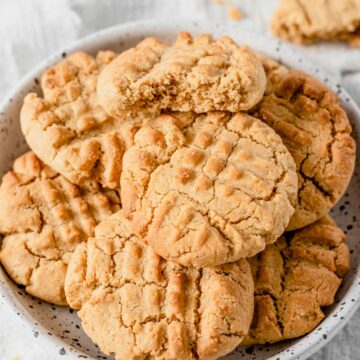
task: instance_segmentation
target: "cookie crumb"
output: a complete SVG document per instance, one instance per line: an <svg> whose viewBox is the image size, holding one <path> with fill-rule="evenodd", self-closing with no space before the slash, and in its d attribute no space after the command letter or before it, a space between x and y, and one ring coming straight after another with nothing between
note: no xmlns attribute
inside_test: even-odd
<svg viewBox="0 0 360 360"><path fill-rule="evenodd" d="M226 1L226 4L225 1L226 0L213 0L213 4L218 5L222 5L226 6L227 12L227 16L229 20L235 21L239 21L244 18L244 13L236 6L229 0Z"/></svg>
<svg viewBox="0 0 360 360"><path fill-rule="evenodd" d="M360 48L360 36L353 36L355 37L351 37L348 41L349 45L354 48Z"/></svg>
<svg viewBox="0 0 360 360"><path fill-rule="evenodd" d="M227 9L228 19L234 21L240 21L244 16L243 12L237 7L230 2L228 2L227 5Z"/></svg>

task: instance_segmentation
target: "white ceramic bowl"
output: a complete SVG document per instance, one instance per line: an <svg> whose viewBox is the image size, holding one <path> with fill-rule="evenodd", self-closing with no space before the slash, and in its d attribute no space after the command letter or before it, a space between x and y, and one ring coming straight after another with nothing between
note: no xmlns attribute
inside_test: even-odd
<svg viewBox="0 0 360 360"><path fill-rule="evenodd" d="M150 35L173 40L179 30L187 30L194 34L208 32L218 36L226 34L232 37L239 43L246 43L255 49L261 51L291 67L301 69L323 81L334 91L338 93L352 123L356 140L359 146L360 118L360 111L347 92L339 85L335 83L316 65L303 58L287 45L269 38L261 37L240 30L234 26L227 26L205 23L191 23L173 24L156 21L144 21L116 26L91 35L60 51L47 59L27 75L0 105L0 173L1 177L10 168L14 159L28 148L20 131L19 120L19 111L24 95L30 91L39 91L38 79L43 70L75 50L81 50L93 53L101 49L112 49L119 52L133 45L145 37ZM351 259L352 267L337 295L336 303L326 310L327 317L313 332L302 338L270 346L240 347L226 357L227 360L244 359L271 360L305 359L326 344L346 323L355 312L360 302L360 256L358 238L360 234L360 221L359 217L360 199L359 149L356 170L348 191L332 213L337 222L348 235L348 243L351 250ZM37 341L43 341L52 349L48 356L49 360L62 355L66 359L107 359L82 331L76 313L66 308L57 307L40 301L26 294L23 289L14 284L0 267L0 295L22 320L28 324Z"/></svg>

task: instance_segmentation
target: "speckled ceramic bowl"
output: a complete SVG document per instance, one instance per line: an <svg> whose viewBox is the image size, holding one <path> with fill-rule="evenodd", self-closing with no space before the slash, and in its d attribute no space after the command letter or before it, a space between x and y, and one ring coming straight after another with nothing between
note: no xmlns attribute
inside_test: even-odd
<svg viewBox="0 0 360 360"><path fill-rule="evenodd" d="M20 130L19 121L19 111L24 95L30 91L39 91L38 78L44 69L74 50L82 50L94 53L100 49L112 49L119 52L133 45L145 37L151 35L173 40L179 30L186 30L194 33L209 32L217 36L227 34L240 43L246 43L291 67L302 69L323 81L338 94L351 120L358 145L358 159L355 173L348 191L332 213L337 222L348 235L348 243L351 250L352 269L344 281L333 306L327 309L327 317L313 332L302 338L270 346L240 347L225 358L229 360L241 359L274 360L305 359L326 344L346 323L354 313L360 303L360 253L359 249L360 221L357 222L360 206L360 175L359 152L360 111L346 91L339 85L335 83L314 64L306 60L287 46L277 41L244 32L235 27L204 23L171 24L158 22L136 22L110 28L87 37L47 59L25 77L0 106L0 175L9 170L14 158L28 149ZM56 307L40 301L28 295L20 288L15 285L0 267L0 295L14 311L14 316L18 316L29 325L29 329L39 341L47 342L47 348L52 348L47 358L52 359L62 356L66 359L107 359L82 331L76 313L66 308Z"/></svg>

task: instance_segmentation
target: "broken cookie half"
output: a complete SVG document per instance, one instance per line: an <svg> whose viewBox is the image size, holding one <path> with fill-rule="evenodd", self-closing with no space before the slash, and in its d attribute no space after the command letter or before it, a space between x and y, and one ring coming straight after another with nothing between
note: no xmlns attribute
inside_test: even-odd
<svg viewBox="0 0 360 360"><path fill-rule="evenodd" d="M176 42L170 45L156 38L147 38L134 47L124 52L103 69L99 77L97 89L99 102L110 115L117 116L124 110L144 108L149 108L154 110L191 111L199 113L217 110L235 112L249 109L261 100L266 84L265 74L260 62L249 47L237 45L233 40L225 36L215 41L211 35L204 34L194 38L187 32L181 32L178 36Z"/></svg>

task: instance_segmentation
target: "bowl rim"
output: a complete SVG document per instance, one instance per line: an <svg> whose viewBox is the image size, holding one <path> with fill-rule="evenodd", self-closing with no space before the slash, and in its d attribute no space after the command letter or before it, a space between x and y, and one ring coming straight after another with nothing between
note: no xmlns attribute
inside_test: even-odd
<svg viewBox="0 0 360 360"><path fill-rule="evenodd" d="M325 71L321 69L297 48L292 45L261 34L254 33L231 24L222 24L210 21L183 21L173 22L158 20L138 20L109 27L92 33L73 42L48 56L29 71L18 81L16 85L7 92L0 103L0 114L5 113L10 102L21 94L21 90L27 86L47 68L63 58L63 53L67 54L82 49L87 46L93 46L97 43L103 43L112 38L121 34L135 32L139 30L148 31L155 26L162 31L169 27L172 31L185 29L190 32L199 32L199 28L206 32L222 31L225 33L231 30L235 30L250 37L265 40L273 47L276 43L281 49L282 53L281 57L289 63L294 63L294 61L287 61L289 56L298 59L298 68L306 68L306 72L318 79L328 78L327 86L334 91L339 90L347 97L349 106L353 108L360 118L360 110L350 94ZM314 330L310 333L302 337L292 346L269 357L268 360L277 360L304 359L308 358L333 339L348 322L360 306L360 263L355 272L353 281L344 295L344 299L348 299L341 312L342 320L330 322L327 326L326 339L319 333ZM31 328L37 330L43 337L38 336L40 341L55 348L67 349L62 355L67 355L69 359L76 359L84 353L76 349L57 336L50 336L47 329L42 325L37 323L33 317L14 295L9 285L3 280L0 287L0 294L9 308L17 313L21 314L22 321ZM0 266L0 278L7 276ZM341 304L335 304L335 311ZM318 327L327 319L326 317Z"/></svg>

